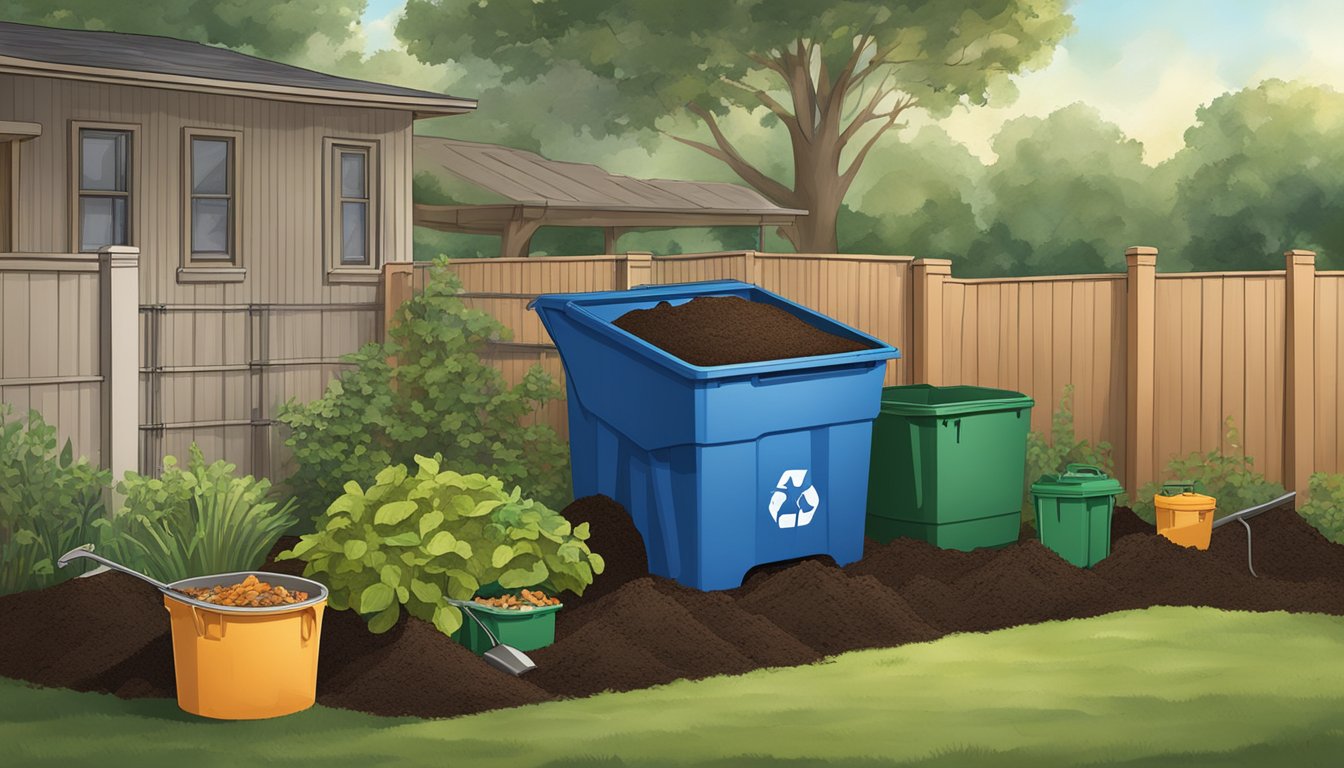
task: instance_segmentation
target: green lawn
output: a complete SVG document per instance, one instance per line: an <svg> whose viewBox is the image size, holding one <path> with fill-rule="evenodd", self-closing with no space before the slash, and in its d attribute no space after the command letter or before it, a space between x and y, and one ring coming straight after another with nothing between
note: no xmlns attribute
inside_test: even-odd
<svg viewBox="0 0 1344 768"><path fill-rule="evenodd" d="M378 718L322 708L273 721L235 723L198 720L179 712L171 702L126 702L107 696L31 688L0 680L0 739L7 764L28 766L88 764L154 766L337 765L518 766L559 765L850 765L1027 766L1088 764L1138 766L1268 765L1337 766L1344 751L1344 619L1312 615L1226 613L1211 609L1158 608L1091 619L1018 628L985 635L957 635L929 644L848 654L827 663L438 721Z"/></svg>

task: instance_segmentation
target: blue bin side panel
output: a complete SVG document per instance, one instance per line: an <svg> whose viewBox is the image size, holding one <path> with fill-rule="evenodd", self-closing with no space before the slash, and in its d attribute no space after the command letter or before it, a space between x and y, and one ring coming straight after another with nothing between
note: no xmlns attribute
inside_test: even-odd
<svg viewBox="0 0 1344 768"><path fill-rule="evenodd" d="M757 565L813 555L828 555L842 565L862 557L871 421L863 421L768 434L757 440L703 446L693 445L645 451L593 415L571 405L575 496L603 493L625 505L644 540L651 571L703 590L737 588L748 571Z"/></svg>

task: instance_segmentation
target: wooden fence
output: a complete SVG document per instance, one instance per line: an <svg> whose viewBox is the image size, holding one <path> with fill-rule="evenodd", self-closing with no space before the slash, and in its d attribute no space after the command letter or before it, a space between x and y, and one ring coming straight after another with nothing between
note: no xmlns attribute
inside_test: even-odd
<svg viewBox="0 0 1344 768"><path fill-rule="evenodd" d="M467 303L491 313L513 332L512 340L495 344L487 355L514 382L536 363L560 380L564 374L557 352L527 302L541 293L614 290L646 283L659 284L727 278L749 281L890 342L901 350L903 358L888 365L887 383L969 384L1018 390L1036 399L1031 428L1045 433L1066 385L1073 385L1075 425L1080 438L1111 443L1120 477L1131 491L1158 477L1172 457L1222 447L1249 455L1268 477L1304 494L1311 472L1344 472L1343 408L1344 336L1339 330L1344 293L1344 273L1316 273L1311 251L1288 251L1284 270L1234 273L1156 273L1157 250L1137 246L1126 251L1127 273L991 279L957 279L948 260L887 256L735 252L654 257L641 253L557 258L475 259L448 262L461 280ZM425 286L429 264L397 264L385 270L387 313ZM565 432L564 405L552 403L537 417ZM1231 416L1242 436L1238 447L1223 446L1224 420Z"/></svg>

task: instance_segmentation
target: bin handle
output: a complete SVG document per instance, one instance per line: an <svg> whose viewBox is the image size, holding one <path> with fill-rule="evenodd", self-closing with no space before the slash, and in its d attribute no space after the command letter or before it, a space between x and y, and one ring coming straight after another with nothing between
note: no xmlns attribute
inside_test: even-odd
<svg viewBox="0 0 1344 768"><path fill-rule="evenodd" d="M1072 474L1104 476L1104 472L1098 466L1081 463L1068 463L1065 469L1066 473Z"/></svg>
<svg viewBox="0 0 1344 768"><path fill-rule="evenodd" d="M197 635L200 638L210 640L224 640L226 629L226 617L222 614L205 611L194 605L190 605ZM219 620L219 632L217 636L213 636L209 633L210 623L207 616L217 616Z"/></svg>
<svg viewBox="0 0 1344 768"><path fill-rule="evenodd" d="M302 643L306 646L313 636L315 631L317 618L316 614L316 610L313 606L309 606L303 612L301 616L300 631Z"/></svg>

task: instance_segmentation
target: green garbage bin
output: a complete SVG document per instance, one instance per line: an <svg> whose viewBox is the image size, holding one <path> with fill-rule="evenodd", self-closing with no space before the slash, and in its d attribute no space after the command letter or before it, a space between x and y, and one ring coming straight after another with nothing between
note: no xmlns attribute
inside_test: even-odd
<svg viewBox="0 0 1344 768"><path fill-rule="evenodd" d="M1112 517L1115 497L1124 491L1118 480L1107 475L1099 467L1083 464L1069 464L1063 473L1044 475L1030 487L1036 516L1036 525L1042 543L1076 566L1090 568L1109 554Z"/></svg>
<svg viewBox="0 0 1344 768"><path fill-rule="evenodd" d="M1034 400L1020 392L969 386L910 385L884 388L880 413L874 423L867 512L866 535L882 543L901 536L924 540L946 549L966 550L1007 545L1019 539L1022 479L1025 472L1026 442Z"/></svg>

